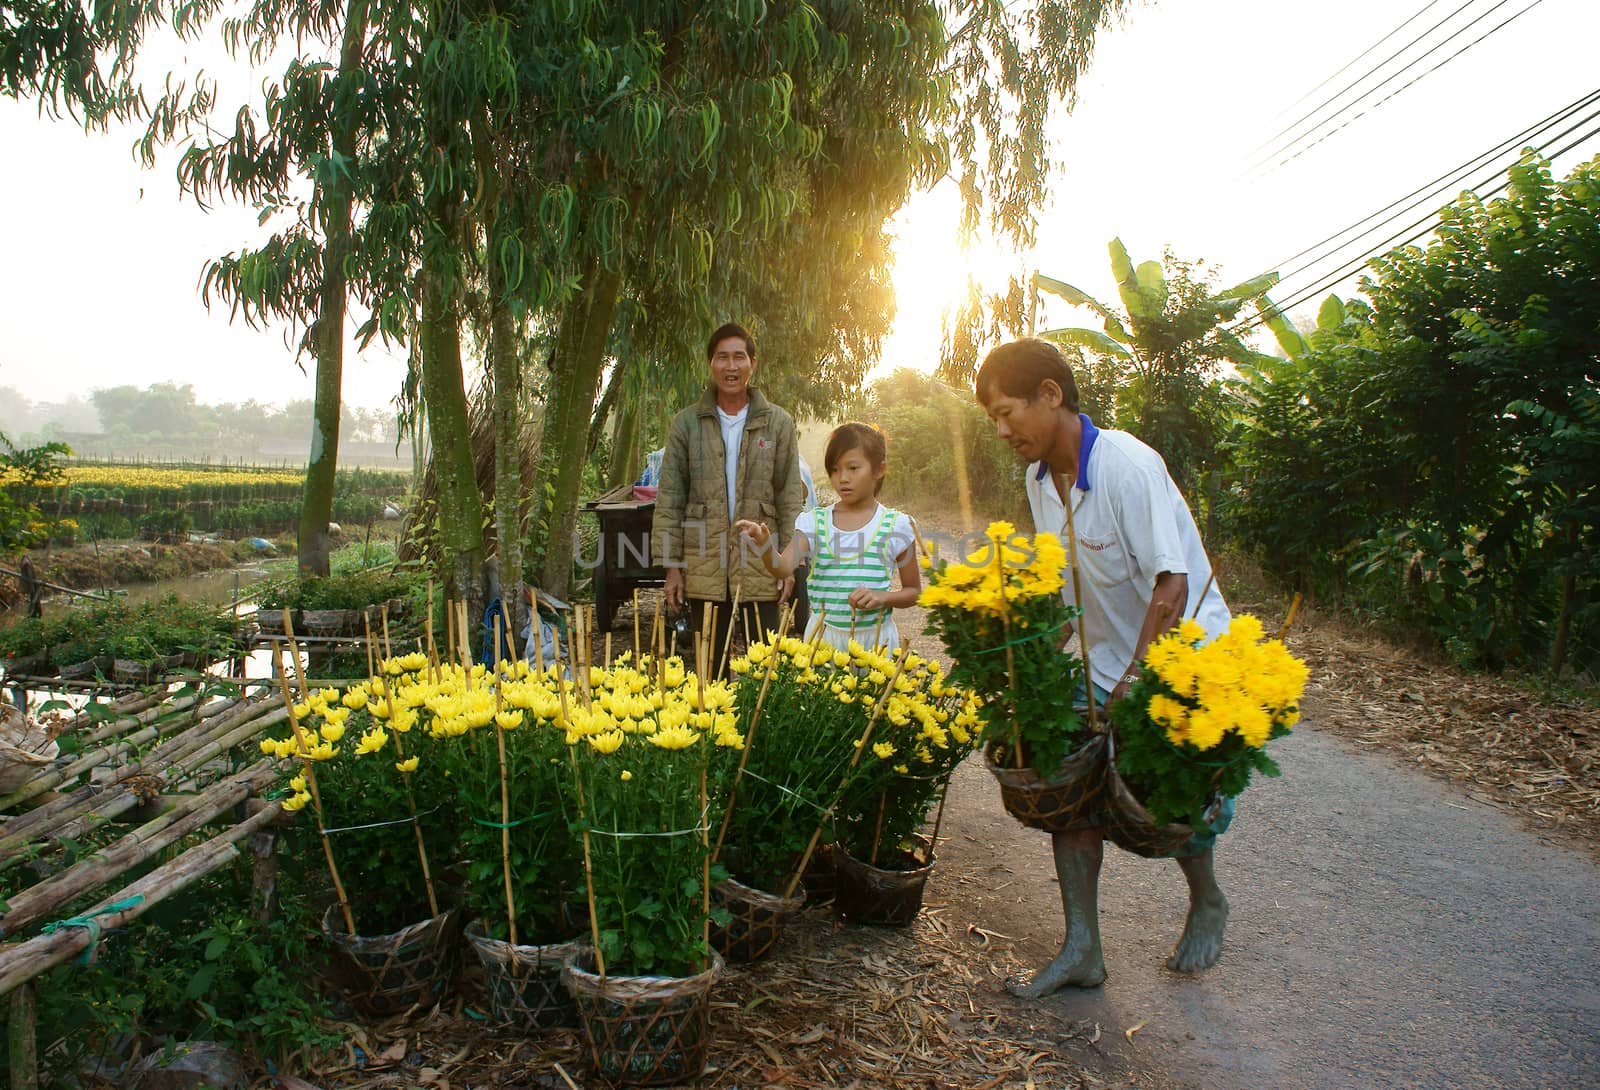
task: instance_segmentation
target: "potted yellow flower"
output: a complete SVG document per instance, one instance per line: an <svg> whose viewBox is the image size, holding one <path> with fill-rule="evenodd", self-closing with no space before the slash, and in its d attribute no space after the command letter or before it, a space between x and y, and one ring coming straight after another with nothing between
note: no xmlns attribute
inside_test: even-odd
<svg viewBox="0 0 1600 1090"><path fill-rule="evenodd" d="M1279 766L1264 752L1267 742L1288 733L1299 717L1298 706L1308 674L1304 662L1290 654L1279 639L1266 639L1258 619L1242 614L1234 618L1227 632L1208 644L1203 626L1189 619L1152 643L1127 698L1111 706L1111 765L1108 778L1109 836L1127 850L1152 856L1171 854L1218 819L1224 801L1241 793L1254 772L1276 777Z"/></svg>
<svg viewBox="0 0 1600 1090"><path fill-rule="evenodd" d="M844 781L875 701L884 684L884 676L855 668L869 655L856 643L849 652L787 636L753 644L729 665L736 678L739 729L748 745L724 790L729 800L718 839L718 859L727 866L730 878L718 884L712 895L732 913L728 926L714 929L713 940L724 955L743 962L763 957L777 941L787 918L805 902L798 872Z"/></svg>
<svg viewBox="0 0 1600 1090"><path fill-rule="evenodd" d="M1074 707L1086 677L1082 658L1063 646L1079 611L1062 598L1065 550L1054 534L1020 535L1012 524L1000 520L987 527L985 546L958 562L928 561L927 584L919 600L955 663L949 679L977 695L986 765L999 783L1005 809L1024 824L1053 832L1069 831L1100 810L1105 766L1105 737L1086 730L1085 716Z"/></svg>
<svg viewBox="0 0 1600 1090"><path fill-rule="evenodd" d="M540 676L521 661L502 663L494 670L446 665L417 674L402 674L395 682L396 706L416 708L430 737L438 742L436 758L449 782L447 802L459 815L460 836L455 848L462 871L457 890L467 920L466 939L483 967L495 1020L525 1029L574 1024L575 1014L560 977L576 931L567 901L581 898L581 858L569 828L577 815L568 771L558 692L551 675Z"/></svg>
<svg viewBox="0 0 1600 1090"><path fill-rule="evenodd" d="M933 867L939 820L935 819L931 833L923 833L934 805L941 804L952 770L971 752L981 725L981 706L975 696L947 683L939 663L907 653L860 761L836 810L836 911L850 922L889 926L908 925L920 910L925 885ZM889 656L858 655L855 668L867 670L868 685L894 667Z"/></svg>
<svg viewBox="0 0 1600 1090"><path fill-rule="evenodd" d="M316 826L300 833L311 842L304 847L326 858L336 900L325 912L323 929L343 971L335 982L348 1000L370 1013L383 1016L438 998L453 966L455 909L440 898L438 875L460 835L455 807L437 804L419 812L416 801L444 799L448 783L436 756L437 742L418 727L417 709L388 699L390 686L401 692L406 671L397 669L387 677L341 691L331 688L308 693L305 700L291 703L289 731L283 737L262 739L261 750L290 763L293 774L285 810L312 808ZM419 654L411 665L419 669L427 662Z"/></svg>
<svg viewBox="0 0 1600 1090"><path fill-rule="evenodd" d="M644 657L635 668L625 660L609 670L579 668L579 684L565 683L559 697L578 810L589 906L591 945L568 959L566 973L596 1070L609 1081L639 1085L690 1081L703 1070L709 1038L709 992L722 963L709 944L711 865L710 839L719 816L710 792L714 765L737 754L744 741L737 731L731 687L698 679L675 657L658 664Z"/></svg>

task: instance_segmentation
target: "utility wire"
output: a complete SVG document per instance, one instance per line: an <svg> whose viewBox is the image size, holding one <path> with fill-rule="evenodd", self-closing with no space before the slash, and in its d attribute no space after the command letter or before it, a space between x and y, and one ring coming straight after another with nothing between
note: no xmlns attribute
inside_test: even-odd
<svg viewBox="0 0 1600 1090"><path fill-rule="evenodd" d="M1336 92L1326 100L1259 144L1253 151L1262 151L1275 143L1279 138L1297 128L1304 121L1320 112L1348 91L1359 84L1470 6L1476 0L1467 0L1462 5L1396 51Z"/></svg>
<svg viewBox="0 0 1600 1090"><path fill-rule="evenodd" d="M1442 0L1430 0L1427 4L1375 43L1278 112L1274 117L1282 116L1303 102L1374 51ZM1258 145L1257 150L1276 139L1280 132Z"/></svg>
<svg viewBox="0 0 1600 1090"><path fill-rule="evenodd" d="M1282 273L1282 279L1288 279L1343 249L1358 238L1370 233L1431 198L1442 190L1509 150L1523 146L1531 139L1587 108L1600 102L1600 89L1585 95L1487 150L1458 165L1355 223L1306 247L1276 264L1274 268L1282 268L1371 223L1371 227L1361 231L1352 238Z"/></svg>
<svg viewBox="0 0 1600 1090"><path fill-rule="evenodd" d="M1346 262L1314 286L1298 292L1288 301L1273 304L1279 312L1285 313L1329 290L1373 257L1426 236L1436 228L1435 215L1430 215L1407 225L1363 256ZM1482 202L1510 188L1509 173L1511 164L1470 188ZM1547 160L1553 161L1600 133L1599 125L1546 156ZM1232 328L1230 332L1238 336L1265 324L1265 318L1258 316ZM1598 110L1536 149L1542 153L1554 142L1581 125L1600 117ZM1489 190L1478 194L1479 187L1502 174L1507 176Z"/></svg>
<svg viewBox="0 0 1600 1090"><path fill-rule="evenodd" d="M1448 64L1465 52L1480 43L1485 39L1498 31L1539 5L1544 0L1534 0L1525 8L1516 12L1448 57L1414 77L1409 81L1359 113L1334 129L1327 132L1316 139L1275 164L1274 169L1306 153L1343 130L1356 121L1379 108L1393 98L1407 90L1417 82ZM1439 44L1438 48L1446 44L1457 35L1453 35ZM1329 117L1324 123L1334 120L1338 115L1336 114ZM1357 99L1345 108L1353 106L1361 100ZM1376 90L1384 84L1379 84L1371 90ZM1468 24L1468 28L1463 26L1462 31L1467 29L1473 24ZM1419 56L1418 60L1423 59Z"/></svg>

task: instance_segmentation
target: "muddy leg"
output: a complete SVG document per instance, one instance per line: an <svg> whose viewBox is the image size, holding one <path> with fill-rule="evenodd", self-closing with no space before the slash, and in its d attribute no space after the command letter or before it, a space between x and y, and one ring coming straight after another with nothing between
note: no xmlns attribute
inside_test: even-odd
<svg viewBox="0 0 1600 1090"><path fill-rule="evenodd" d="M1179 972L1196 972L1213 966L1220 956L1229 909L1228 903L1216 881L1213 868L1213 851L1209 849L1197 855L1176 859L1188 883L1190 891L1190 907L1184 931L1167 963L1169 969Z"/></svg>
<svg viewBox="0 0 1600 1090"><path fill-rule="evenodd" d="M1105 975L1098 920L1098 879L1103 857L1103 830L1095 829L1080 832L1053 834L1053 851L1065 916L1065 936L1061 950L1056 957L1027 980L1016 978L1007 981L1007 988L1015 995L1026 998L1041 997L1067 986L1087 988L1099 986L1104 981Z"/></svg>

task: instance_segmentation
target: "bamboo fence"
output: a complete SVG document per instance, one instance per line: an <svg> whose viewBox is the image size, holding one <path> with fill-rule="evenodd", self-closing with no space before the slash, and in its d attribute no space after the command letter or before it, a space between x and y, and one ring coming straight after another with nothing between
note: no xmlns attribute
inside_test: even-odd
<svg viewBox="0 0 1600 1090"><path fill-rule="evenodd" d="M277 802L260 797L282 777L272 762L260 758L257 741L288 714L270 693L247 699L231 687L221 692L179 690L179 694L139 693L112 704L110 719L80 714L65 724L61 736L81 742L82 750L61 756L0 801L0 873L43 862L37 881L8 897L0 917L0 996L8 996L10 1084L16 1090L38 1087L34 978L94 947L103 932L121 926L239 857L239 843L251 838L254 860L256 893L268 906L276 879L272 827L291 819ZM127 827L99 849L69 864L58 858L68 844L114 824ZM198 835L207 838L184 848Z"/></svg>

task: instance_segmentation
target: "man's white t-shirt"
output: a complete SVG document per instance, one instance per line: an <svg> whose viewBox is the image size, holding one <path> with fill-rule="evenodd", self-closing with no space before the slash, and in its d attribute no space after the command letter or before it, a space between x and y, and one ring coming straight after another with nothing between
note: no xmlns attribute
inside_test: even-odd
<svg viewBox="0 0 1600 1090"><path fill-rule="evenodd" d="M1077 541L1077 554L1084 602L1078 630L1086 648L1093 683L1111 691L1130 666L1157 577L1162 571L1187 574L1189 598L1182 616L1194 616L1213 638L1226 631L1232 616L1215 582L1194 518L1159 454L1127 432L1096 429L1084 417L1087 458L1081 461L1079 479L1068 482ZM1034 462L1027 468L1026 490L1037 531L1057 534L1071 557L1065 507L1046 463ZM1065 602L1074 602L1070 572L1062 592ZM1195 608L1202 591L1206 595L1196 616Z"/></svg>
<svg viewBox="0 0 1600 1090"><path fill-rule="evenodd" d="M728 518L732 520L738 517L735 504L738 459L740 446L748 412L748 404L736 414L727 414L718 407L717 411L720 422L722 437L725 449L725 468Z"/></svg>

